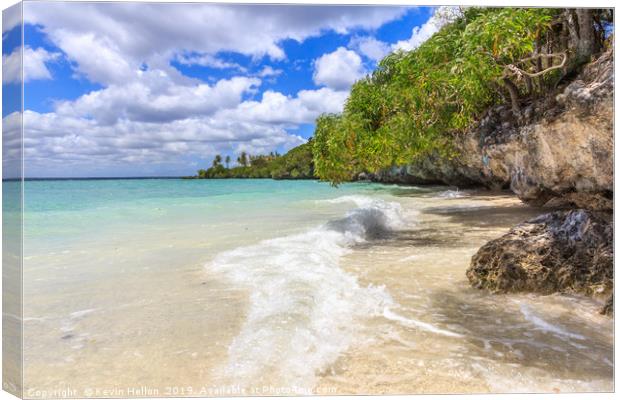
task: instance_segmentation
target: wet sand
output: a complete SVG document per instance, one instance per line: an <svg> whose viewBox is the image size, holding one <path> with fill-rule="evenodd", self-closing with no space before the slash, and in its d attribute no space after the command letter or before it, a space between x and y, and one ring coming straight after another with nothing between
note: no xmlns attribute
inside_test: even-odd
<svg viewBox="0 0 620 400"><path fill-rule="evenodd" d="M418 210L415 226L382 241L361 246L343 260L343 267L360 277L361 284L384 285L400 306L395 317L369 319L363 326L368 342L349 350L330 371L324 374L320 384L335 387L339 393L405 394L410 393L501 393L613 391L613 320L597 313L602 303L584 298L559 295L493 295L471 288L464 274L470 259L480 246L504 233L512 226L545 211L525 206L514 197L500 194L475 193L469 196L438 201L435 197L406 199L403 203L405 208Z"/></svg>

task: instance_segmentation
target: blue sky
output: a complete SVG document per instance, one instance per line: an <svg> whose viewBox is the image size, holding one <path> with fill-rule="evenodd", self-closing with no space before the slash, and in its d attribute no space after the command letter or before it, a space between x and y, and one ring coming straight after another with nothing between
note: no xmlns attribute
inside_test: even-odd
<svg viewBox="0 0 620 400"><path fill-rule="evenodd" d="M432 8L377 7L371 6L252 6L185 4L110 3L56 3L34 2L24 4L24 117L26 177L114 176L173 176L194 174L198 168L207 167L215 154L236 156L240 151L258 154L277 150L282 153L306 140L313 132L315 118L323 112L340 112L353 82L371 71L383 56L396 49L411 50L439 29ZM19 106L8 102L8 97L19 93L19 25L8 23L5 15L3 38L3 86L5 95L3 117L5 131L16 124Z"/></svg>

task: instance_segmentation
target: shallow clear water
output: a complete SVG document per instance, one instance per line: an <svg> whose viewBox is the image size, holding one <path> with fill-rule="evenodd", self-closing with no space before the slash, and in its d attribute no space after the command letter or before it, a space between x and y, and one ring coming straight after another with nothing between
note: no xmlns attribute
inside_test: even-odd
<svg viewBox="0 0 620 400"><path fill-rule="evenodd" d="M493 296L471 289L464 275L471 256L482 244L506 231L509 227L538 213L506 195L359 183L335 187L312 181L230 180L83 180L75 181L28 181L25 185L24 305L25 329L25 394L33 398L68 389L92 396L281 394L310 393L336 394L598 391L612 390L613 320L596 314L597 301L565 296Z"/></svg>

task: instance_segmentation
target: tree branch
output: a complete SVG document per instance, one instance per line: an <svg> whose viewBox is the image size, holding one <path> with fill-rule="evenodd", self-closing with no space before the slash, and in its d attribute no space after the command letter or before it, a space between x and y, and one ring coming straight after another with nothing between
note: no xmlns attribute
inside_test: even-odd
<svg viewBox="0 0 620 400"><path fill-rule="evenodd" d="M519 77L526 76L530 78L534 78L545 74L551 71L556 69L560 69L564 67L568 58L565 52L557 54L558 53L548 54L540 54L520 60L514 64L510 64L505 67L505 75L512 74L516 75ZM562 62L557 65L553 65L541 71L535 73L531 73L524 70L516 66L524 62L530 61L542 57L549 59L562 57Z"/></svg>

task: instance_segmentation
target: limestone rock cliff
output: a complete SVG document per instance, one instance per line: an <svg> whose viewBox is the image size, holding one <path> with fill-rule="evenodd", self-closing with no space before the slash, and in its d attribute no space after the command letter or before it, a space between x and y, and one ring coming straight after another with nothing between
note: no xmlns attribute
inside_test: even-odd
<svg viewBox="0 0 620 400"><path fill-rule="evenodd" d="M522 200L533 205L567 210L547 213L513 228L507 234L484 245L472 258L467 276L472 286L495 293L526 292L549 294L554 292L571 293L607 299L601 312L610 315L613 311L613 228L612 221L613 199L613 95L614 89L613 50L609 50L572 78L566 78L557 90L544 98L527 101L517 117L508 106L498 106L490 109L475 128L454 138L458 156L448 159L432 155L406 166L394 168L369 176L376 181L408 183L443 183L459 186L484 186L511 190Z"/></svg>
<svg viewBox="0 0 620 400"><path fill-rule="evenodd" d="M406 166L395 168L375 174L372 178L377 181L411 183L445 183L458 186L479 185L495 188L509 188L524 201L537 205L580 207L595 210L609 210L613 208L612 196L613 192L613 51L609 50L584 68L580 74L546 98L532 101L525 105L520 116L515 118L508 106L500 106L490 109L476 128L454 139L460 155L451 160L431 156Z"/></svg>

